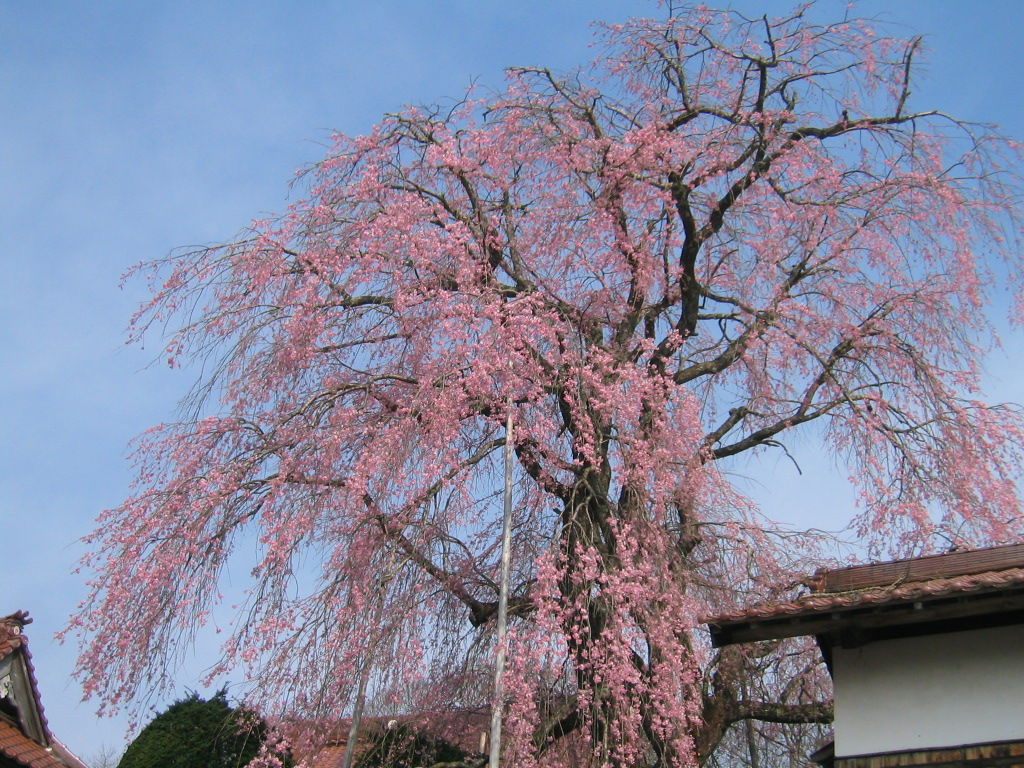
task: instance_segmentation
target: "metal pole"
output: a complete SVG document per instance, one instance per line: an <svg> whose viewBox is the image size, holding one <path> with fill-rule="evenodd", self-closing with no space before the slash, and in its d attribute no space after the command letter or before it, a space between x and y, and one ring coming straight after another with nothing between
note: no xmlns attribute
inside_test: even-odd
<svg viewBox="0 0 1024 768"><path fill-rule="evenodd" d="M503 699L503 677L506 653L507 616L511 545L512 487L513 451L513 435L512 406L509 400L505 431L504 462L504 495L503 528L500 566L499 601L497 619L497 654L495 666L494 687L491 716L489 754L489 768L499 768Z"/></svg>
<svg viewBox="0 0 1024 768"><path fill-rule="evenodd" d="M343 756L342 768L351 768L355 752L365 700L365 693L371 669L371 658L368 657L364 662L359 681L356 700L345 749Z"/></svg>
<svg viewBox="0 0 1024 768"><path fill-rule="evenodd" d="M365 702L367 685L372 671L372 667L379 637L374 635L370 640L363 660L351 722L342 762L342 768L351 768L354 759ZM387 594L379 594L377 603L374 609L372 629L378 632L383 612L383 607ZM384 572L380 575L377 588L379 593L385 593L392 576L391 569L391 560Z"/></svg>

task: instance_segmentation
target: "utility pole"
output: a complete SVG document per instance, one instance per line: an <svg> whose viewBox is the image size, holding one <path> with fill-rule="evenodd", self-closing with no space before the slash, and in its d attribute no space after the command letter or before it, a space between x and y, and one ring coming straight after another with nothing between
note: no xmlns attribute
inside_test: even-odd
<svg viewBox="0 0 1024 768"><path fill-rule="evenodd" d="M513 436L512 402L509 398L505 430L504 463L504 495L503 528L500 566L499 597L497 620L497 647L491 717L489 752L489 768L499 768L503 701L503 677L506 653L507 616L511 547Z"/></svg>
<svg viewBox="0 0 1024 768"><path fill-rule="evenodd" d="M371 673L379 637L374 635L370 641L364 656L348 736L342 762L342 768L351 768L355 756L366 695L366 690ZM384 594L379 594L377 598L377 603L374 610L373 627L375 632L379 632L385 600ZM392 576L393 556L391 561L379 578L377 588L380 593L386 592Z"/></svg>

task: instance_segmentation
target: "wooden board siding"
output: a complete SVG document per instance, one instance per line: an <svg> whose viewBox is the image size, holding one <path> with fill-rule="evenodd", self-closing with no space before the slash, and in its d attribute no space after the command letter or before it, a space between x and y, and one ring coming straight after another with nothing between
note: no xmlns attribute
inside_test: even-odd
<svg viewBox="0 0 1024 768"><path fill-rule="evenodd" d="M968 745L962 747L839 758L835 758L834 768L1024 768L1024 740L991 744Z"/></svg>

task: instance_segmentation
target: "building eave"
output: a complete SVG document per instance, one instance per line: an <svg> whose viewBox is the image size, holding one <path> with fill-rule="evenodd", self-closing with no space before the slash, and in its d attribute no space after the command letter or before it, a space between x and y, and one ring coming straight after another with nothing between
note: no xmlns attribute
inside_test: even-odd
<svg viewBox="0 0 1024 768"><path fill-rule="evenodd" d="M999 616L998 623L1024 621L1024 584L1012 588L976 593L926 597L905 601L835 607L802 613L717 622L713 619L708 622L714 647L721 647L737 643L805 636L836 639L856 633L873 635L890 634L895 630L907 628L911 634L947 631L952 623L962 624L966 621L989 625L985 618Z"/></svg>

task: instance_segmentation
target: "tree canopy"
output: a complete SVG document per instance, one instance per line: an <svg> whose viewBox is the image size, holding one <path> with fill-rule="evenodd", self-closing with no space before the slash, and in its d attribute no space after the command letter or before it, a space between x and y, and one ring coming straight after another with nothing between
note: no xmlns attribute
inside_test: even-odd
<svg viewBox="0 0 1024 768"><path fill-rule="evenodd" d="M220 691L207 701L194 692L185 698L177 700L145 726L128 747L118 764L118 768L239 768L247 764L258 754L266 729L261 720L250 713L230 707L224 691Z"/></svg>
<svg viewBox="0 0 1024 768"><path fill-rule="evenodd" d="M511 411L515 460L510 665L505 675L506 764L652 766L711 764L742 744L759 743L763 760L800 747L801 729L831 718L827 674L800 646L710 649L700 623L710 613L792 592L817 543L771 524L730 481L730 461L785 451L791 436L810 433L846 467L860 497L853 524L866 541L900 552L1019 539L1020 412L982 401L979 363L992 339L986 308L992 285L1021 278L1016 148L984 126L965 124L912 97L921 40L893 38L866 22L813 23L804 8L776 20L672 5L658 18L606 26L597 62L572 74L514 68L503 91L387 116L364 137L337 136L328 157L305 174L307 197L227 244L180 253L138 269L153 281L153 297L134 320L133 336L166 326L168 359L200 361L205 375L177 421L151 429L137 445L134 495L101 516L92 544L93 594L71 627L89 628L80 667L87 688L113 706L143 694L220 602L217 583L231 562L252 564L250 591L230 628L215 675L241 666L258 700L307 724L344 718L365 680L376 712L490 706L505 418Z"/></svg>

